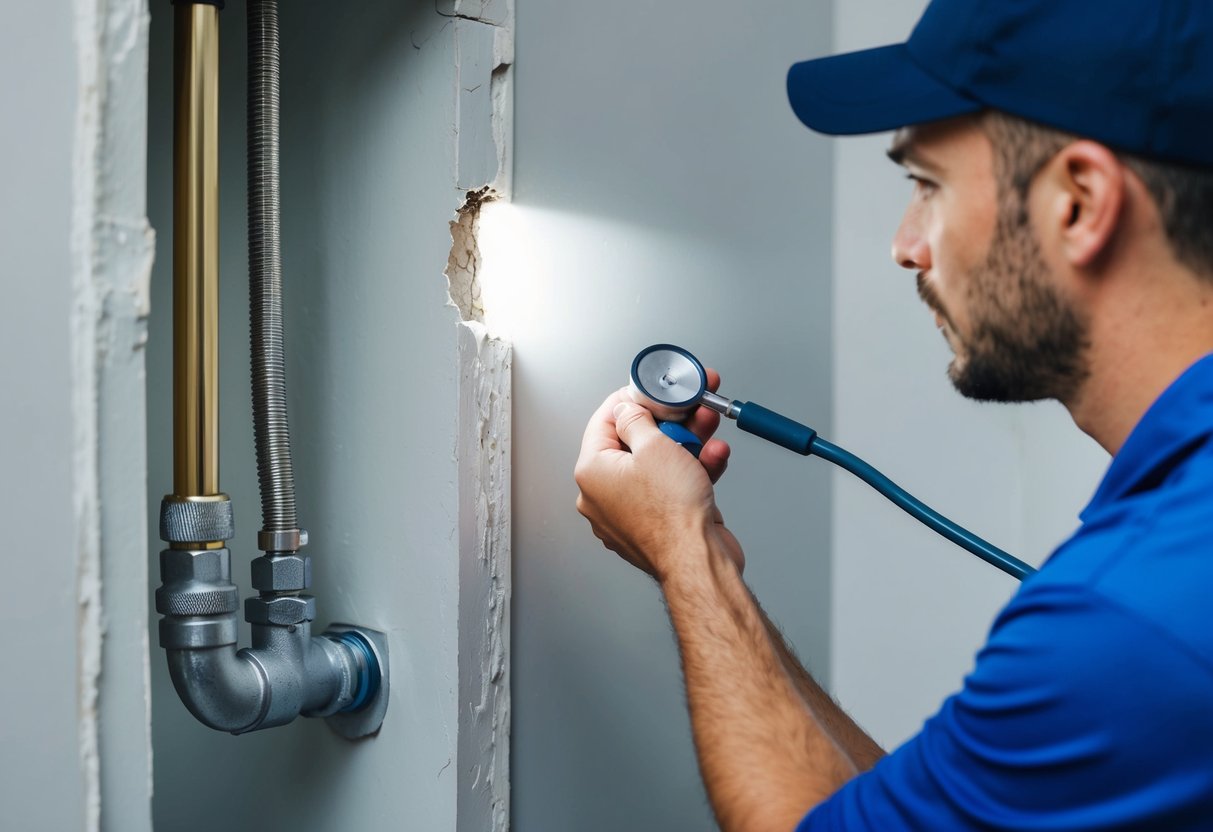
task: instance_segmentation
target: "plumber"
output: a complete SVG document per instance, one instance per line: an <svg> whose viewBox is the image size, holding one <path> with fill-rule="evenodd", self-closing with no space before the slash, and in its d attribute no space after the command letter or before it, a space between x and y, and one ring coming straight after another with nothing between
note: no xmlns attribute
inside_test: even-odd
<svg viewBox="0 0 1213 832"><path fill-rule="evenodd" d="M701 407L687 423L706 443L698 461L659 431L649 413L618 390L590 418L577 466L578 506L606 547L659 581L678 638L699 765L717 818L724 830L1192 830L1213 828L1213 351L1213 4L1206 0L933 0L906 43L799 63L788 74L789 101L803 123L824 134L894 131L889 154L913 179L913 194L891 245L894 260L911 272L953 353L948 376L962 396L1007 403L1055 398L1113 458L1077 529L1023 585L997 618L963 685L908 742L887 754L836 705L795 658L743 582L743 547L724 523L712 489L726 467L730 448L712 435L719 417Z"/></svg>

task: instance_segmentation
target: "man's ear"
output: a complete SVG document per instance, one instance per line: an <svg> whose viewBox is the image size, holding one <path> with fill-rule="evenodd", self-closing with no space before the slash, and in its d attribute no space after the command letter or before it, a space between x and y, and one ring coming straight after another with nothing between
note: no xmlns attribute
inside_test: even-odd
<svg viewBox="0 0 1213 832"><path fill-rule="evenodd" d="M1061 254L1076 268L1088 268L1108 251L1122 218L1126 194L1125 170L1122 163L1112 151L1096 142L1081 140L1064 147L1046 168L1044 179L1048 182L1047 207L1043 218L1048 225L1046 233L1059 241Z"/></svg>

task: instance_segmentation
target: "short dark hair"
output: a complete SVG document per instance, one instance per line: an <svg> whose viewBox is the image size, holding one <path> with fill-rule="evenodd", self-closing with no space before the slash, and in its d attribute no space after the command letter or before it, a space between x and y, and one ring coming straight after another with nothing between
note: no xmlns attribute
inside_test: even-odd
<svg viewBox="0 0 1213 832"><path fill-rule="evenodd" d="M1213 169L1191 166L1115 151L1123 162L1141 179L1157 205L1168 240L1177 259L1205 280L1213 282ZM987 110L982 115L982 125L994 147L996 172L1000 186L1010 190L1026 220L1026 196L1032 180L1044 165L1065 146L1081 137L995 110Z"/></svg>

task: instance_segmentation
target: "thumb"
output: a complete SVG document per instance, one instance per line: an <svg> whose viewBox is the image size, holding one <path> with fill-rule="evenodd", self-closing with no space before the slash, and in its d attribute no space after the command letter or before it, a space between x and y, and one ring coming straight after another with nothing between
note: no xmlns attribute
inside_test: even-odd
<svg viewBox="0 0 1213 832"><path fill-rule="evenodd" d="M614 410L616 432L625 445L634 450L651 440L656 436L663 436L657 427L650 412L637 404L619 403Z"/></svg>

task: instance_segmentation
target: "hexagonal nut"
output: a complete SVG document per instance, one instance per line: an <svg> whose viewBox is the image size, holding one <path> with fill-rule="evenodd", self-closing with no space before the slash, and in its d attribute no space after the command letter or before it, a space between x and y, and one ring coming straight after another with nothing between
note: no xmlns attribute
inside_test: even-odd
<svg viewBox="0 0 1213 832"><path fill-rule="evenodd" d="M163 583L177 583L189 581L196 581L208 583L228 583L230 579L230 554L227 548L205 550L195 549L188 550L167 549L160 552L161 578Z"/></svg>
<svg viewBox="0 0 1213 832"><path fill-rule="evenodd" d="M311 596L281 596L268 599L257 597L247 598L245 604L245 620L253 624L292 625L314 620L316 612L315 598Z"/></svg>
<svg viewBox="0 0 1213 832"><path fill-rule="evenodd" d="M311 561L309 556L294 555L275 557L265 555L253 560L251 566L252 587L262 591L300 591L311 587Z"/></svg>

